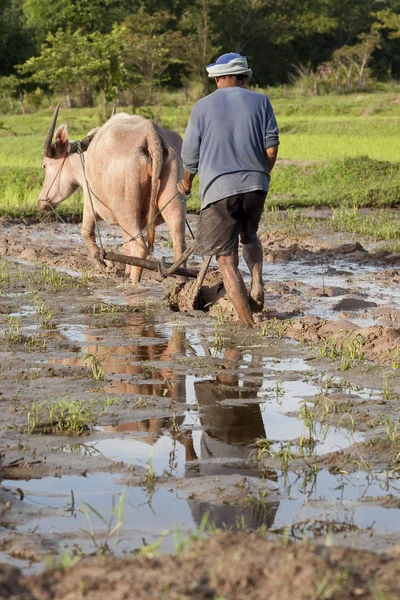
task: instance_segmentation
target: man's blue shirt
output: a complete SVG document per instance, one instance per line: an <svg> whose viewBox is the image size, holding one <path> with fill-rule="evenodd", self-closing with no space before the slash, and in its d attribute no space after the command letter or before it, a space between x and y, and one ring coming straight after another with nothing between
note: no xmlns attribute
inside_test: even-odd
<svg viewBox="0 0 400 600"><path fill-rule="evenodd" d="M184 168L191 173L199 173L201 208L229 196L257 190L269 191L269 173L266 160L266 148L279 145L279 131L270 101L266 96L237 86L218 89L213 93L197 102L193 108L184 138L182 156Z"/></svg>

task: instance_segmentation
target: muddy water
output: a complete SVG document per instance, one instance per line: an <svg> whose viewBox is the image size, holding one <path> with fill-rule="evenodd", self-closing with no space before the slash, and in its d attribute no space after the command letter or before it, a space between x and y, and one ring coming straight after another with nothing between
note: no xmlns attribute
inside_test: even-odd
<svg viewBox="0 0 400 600"><path fill-rule="evenodd" d="M96 538L98 545L107 539L104 523L99 515L110 523L111 528L117 524L118 519L113 508L113 502L117 507L122 498L126 496L123 506L123 530L119 536L112 536L109 541L111 548L121 553L142 547L144 542L151 544L158 540L163 533L179 526L187 534L195 525L188 503L171 490L159 489L150 494L143 487L128 487L109 474L96 473L85 476L63 476L59 478L49 477L27 481L3 481L3 486L17 486L25 492L24 503L40 509L40 515L17 528L20 533L28 534L33 531L54 537L60 545L71 549L77 543L85 553L93 552L93 542L90 538L90 529L96 530ZM173 538L169 535L163 547L165 551L173 551Z"/></svg>
<svg viewBox="0 0 400 600"><path fill-rule="evenodd" d="M311 287L322 288L322 294L317 298L313 298L313 303L308 308L308 312L318 317L334 320L340 318L340 311L334 308L343 298L350 296L373 303L378 307L388 305L400 308L400 289L397 285L389 286L385 284L380 285L372 280L374 275L378 274L381 268L374 265L353 263L342 259L338 260L326 259L317 265L304 261L294 261L282 263L268 263L264 265L264 281L296 281ZM380 323L382 319L368 315L346 315L346 319L360 327L365 327ZM338 291L334 296L323 295L324 288L341 288L342 292Z"/></svg>
<svg viewBox="0 0 400 600"><path fill-rule="evenodd" d="M133 291L131 286L97 281L95 287L82 292L68 289L62 296L39 289L54 311L49 325L44 329L39 315L29 302L29 293L13 278L8 290L3 285L0 300L6 314L20 320L21 334L32 332L46 340L46 350L6 343L1 354L2 406L7 409L2 430L5 471L0 488L13 490L17 508L22 511L0 530L1 543L18 566L24 553L16 550L14 537L39 546L32 554L41 566L45 554L65 546L71 552L74 545L89 553L106 542L119 554L162 540L161 550L173 551L178 531L183 535L206 524L234 529L263 527L270 536L311 537L326 543L346 543L384 550L400 539L399 505L397 446L376 460L365 458L366 447L376 434L385 440L384 416L390 415L393 438L398 418L396 403L399 382L388 375L391 392L383 393L382 372L371 364L359 366L344 378L337 365L311 359L316 353L277 336L262 338L258 331L249 337L241 330L215 324L209 315L174 315L161 304L161 290L152 281ZM299 285L303 312L335 319L343 317L334 305L349 296L363 298L379 306L399 307L399 288L379 282L377 266L340 260L317 267L302 261L265 264L265 282L288 284L289 295L296 297L294 281ZM84 436L26 434L26 417L32 403L65 398L115 398L115 403ZM327 392L335 396L323 422L306 419L318 397ZM124 498L122 535L107 538L105 521L112 529L117 519L114 507ZM380 321L370 309L353 311L347 318L365 325ZM96 356L103 368L106 381L95 381L91 373L90 356ZM335 295L311 295L310 289L337 287ZM281 296L267 289L266 303L280 305Z"/></svg>
<svg viewBox="0 0 400 600"><path fill-rule="evenodd" d="M105 473L89 473L85 476L67 475L29 480L3 480L3 487L22 490L25 503L40 510L32 518L16 528L19 534L51 535L58 543L70 549L78 544L85 553L94 549L89 530L94 529L97 545L107 538L103 519L113 527L117 521L112 506L125 496L123 533L114 551L122 553L162 539L161 550L172 551L177 530L186 535L206 521L211 526L234 529L264 527L272 533L287 528L295 538L315 535L315 523L322 523L322 534L327 534L330 526L335 533L373 528L377 534L400 532L400 522L394 519L397 509L378 506L379 499L397 491L389 476L360 470L356 473L335 475L324 469L303 473L284 472L279 465L274 469L265 469L257 459L258 441L268 439L272 453L290 447L294 454L299 453L311 464L314 457L345 449L364 439L364 434L335 425L313 424L313 446L302 448L299 439L308 431L304 421L297 416L301 407L312 407L311 399L321 392L322 378L316 383L317 373L304 358L289 356L297 350L293 344L280 343L279 351L266 356L263 345L233 347L214 351L215 375L197 375L178 362L210 357L207 341L212 340L211 331L158 322L155 316L148 312L127 317L124 326L116 330L118 336L110 341L106 330L82 324L59 323L57 330L65 338L82 347L77 354L49 360L54 365L88 368L86 354L97 355L101 361L108 380L93 387L128 402L143 405L151 398L164 398L169 404L159 411L165 415L136 419L119 418L118 409L110 422L97 426L79 442L54 438L54 450L65 456L104 457L131 470L143 468L143 485L132 485L122 477ZM258 483L236 504L228 498L221 503L214 488L217 481L240 487L253 480ZM135 338L135 344L117 345L118 338ZM146 475L151 469L156 484L149 483ZM358 390L360 395L371 397L372 390Z"/></svg>

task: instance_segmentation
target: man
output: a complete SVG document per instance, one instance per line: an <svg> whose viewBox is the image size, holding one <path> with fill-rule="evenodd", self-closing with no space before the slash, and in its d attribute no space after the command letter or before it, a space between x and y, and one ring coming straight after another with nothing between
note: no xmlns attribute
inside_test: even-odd
<svg viewBox="0 0 400 600"><path fill-rule="evenodd" d="M186 195L190 192L195 174L199 173L201 206L200 219L196 238L198 253L204 255L216 255L226 291L242 322L252 327L254 323L252 312L262 311L264 303L264 292L262 274L263 252L257 232L265 200L269 187L270 173L278 156L279 132L271 105L267 97L262 94L247 90L243 86L252 74L245 57L235 53L228 53L219 57L216 62L206 67L209 77L215 79L218 90L197 102L193 109L184 138L182 153L184 177L177 185L178 192ZM243 255L251 274L251 283L249 297L238 267L238 247L239 235L243 248Z"/></svg>

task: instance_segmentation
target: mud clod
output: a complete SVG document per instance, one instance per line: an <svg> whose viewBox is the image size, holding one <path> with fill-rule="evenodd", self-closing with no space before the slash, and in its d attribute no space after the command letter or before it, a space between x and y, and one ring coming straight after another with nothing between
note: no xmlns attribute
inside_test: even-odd
<svg viewBox="0 0 400 600"><path fill-rule="evenodd" d="M350 297L345 297L338 302L333 306L333 310L338 311L355 311L367 308L376 307L379 305L375 302L371 302L363 299L364 298Z"/></svg>
<svg viewBox="0 0 400 600"><path fill-rule="evenodd" d="M194 310L203 310L207 312L221 299L225 297L225 291L223 285L222 279L218 272L210 271L206 276L202 286L197 294L195 292L196 280L183 283L174 281L169 284L166 296L166 300L171 309L178 312L186 312L190 313Z"/></svg>

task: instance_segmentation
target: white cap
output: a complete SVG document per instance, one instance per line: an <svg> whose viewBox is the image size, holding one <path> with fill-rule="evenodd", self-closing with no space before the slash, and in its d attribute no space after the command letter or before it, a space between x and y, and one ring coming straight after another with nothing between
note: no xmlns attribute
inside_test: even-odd
<svg viewBox="0 0 400 600"><path fill-rule="evenodd" d="M247 57L231 52L220 56L215 62L206 66L207 73L210 78L221 77L227 75L245 75L250 78L252 74L252 70L248 68Z"/></svg>

